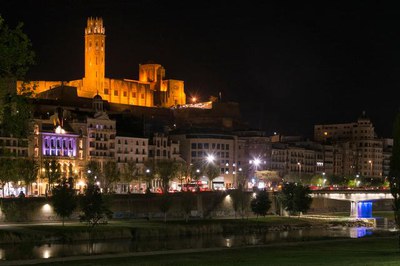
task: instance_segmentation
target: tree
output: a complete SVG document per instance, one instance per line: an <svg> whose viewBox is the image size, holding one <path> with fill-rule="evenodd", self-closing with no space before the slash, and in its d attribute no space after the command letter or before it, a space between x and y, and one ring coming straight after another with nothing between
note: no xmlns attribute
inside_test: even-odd
<svg viewBox="0 0 400 266"><path fill-rule="evenodd" d="M236 177L236 185L238 189L240 187L243 188L243 189L247 187L246 183L249 171L249 167L250 166L246 165L241 168L238 169Z"/></svg>
<svg viewBox="0 0 400 266"><path fill-rule="evenodd" d="M176 177L180 183L181 189L183 186L183 181L186 180L187 180L187 178L190 174L190 164L185 163L181 162L179 162L177 166L178 167L176 175Z"/></svg>
<svg viewBox="0 0 400 266"><path fill-rule="evenodd" d="M346 177L345 177L342 175L331 175L326 179L328 179L327 184L345 185L347 184L347 182Z"/></svg>
<svg viewBox="0 0 400 266"><path fill-rule="evenodd" d="M34 87L27 87L25 82L18 94L15 88L16 81L24 77L28 69L34 62L34 52L31 50L32 46L30 41L26 34L22 31L23 24L19 23L15 29L10 29L0 15L0 101L1 105L0 112L0 123L5 134L20 138L21 137L26 137L29 130L29 121L32 115L31 106L28 99L33 93Z"/></svg>
<svg viewBox="0 0 400 266"><path fill-rule="evenodd" d="M301 184L290 182L292 183L287 183L283 185L282 192L281 199L280 199L285 210L289 212L289 214L299 214L299 215L303 212L307 212L312 202L312 199L310 195L311 191L308 186L304 186Z"/></svg>
<svg viewBox="0 0 400 266"><path fill-rule="evenodd" d="M111 187L112 185L120 180L120 173L116 162L111 160L110 160L106 162L104 166L104 174L102 180L102 184L104 188L106 193L112 192L111 191Z"/></svg>
<svg viewBox="0 0 400 266"><path fill-rule="evenodd" d="M83 213L79 216L81 222L87 222L92 228L99 224L100 221L104 219L111 219L112 213L106 206L99 188L96 184L89 183L83 195L80 200L80 206Z"/></svg>
<svg viewBox="0 0 400 266"><path fill-rule="evenodd" d="M130 188L130 184L133 180L138 179L139 183L139 188L140 186L140 182L139 177L140 177L139 173L140 169L136 164L136 163L132 161L128 161L124 166L123 171L121 175L123 180L128 183L128 193L131 193Z"/></svg>
<svg viewBox="0 0 400 266"><path fill-rule="evenodd" d="M46 194L50 191L51 191L55 182L58 181L61 177L61 168L59 163L58 160L54 159L45 159L44 162L44 177L47 178L49 186L46 192Z"/></svg>
<svg viewBox="0 0 400 266"><path fill-rule="evenodd" d="M146 183L146 193L150 193L151 189L151 184L153 179L157 177L155 161L154 159L150 159L146 161L145 160L144 166L145 164L145 170L143 174L143 178L145 179Z"/></svg>
<svg viewBox="0 0 400 266"><path fill-rule="evenodd" d="M196 183L196 190L198 191L199 189L198 182L203 173L203 169L204 170L200 163L200 161L194 161L190 166L189 173L190 171L190 178L192 182L195 181Z"/></svg>
<svg viewBox="0 0 400 266"><path fill-rule="evenodd" d="M32 50L32 46L31 42L28 37L23 31L23 23L19 22L15 29L10 29L3 18L0 15L0 77L7 78L20 79L24 77L30 66L34 64L34 59L35 55Z"/></svg>
<svg viewBox="0 0 400 266"><path fill-rule="evenodd" d="M390 161L389 182L390 180L390 191L393 197L393 208L395 221L398 228L400 227L400 111L396 116L393 127L393 144L392 153ZM399 236L399 248L400 246L400 234Z"/></svg>
<svg viewBox="0 0 400 266"><path fill-rule="evenodd" d="M17 158L17 163L19 171L18 172L19 179L20 181L21 179L28 188L31 184L37 180L38 170L39 172L39 166L36 160L31 158Z"/></svg>
<svg viewBox="0 0 400 266"><path fill-rule="evenodd" d="M205 166L204 173L208 178L210 181L211 189L213 189L213 180L220 175L220 168L216 165L213 163L209 163Z"/></svg>
<svg viewBox="0 0 400 266"><path fill-rule="evenodd" d="M95 183L98 178L101 178L102 174L101 166L99 162L91 160L89 161L88 161L85 167L85 173L89 184L90 183Z"/></svg>
<svg viewBox="0 0 400 266"><path fill-rule="evenodd" d="M10 157L3 157L5 158L0 158L0 183L2 188L3 196L4 198L5 194L5 188L6 184L10 184L8 183L15 180L15 178L17 170L16 163L15 159L14 159Z"/></svg>
<svg viewBox="0 0 400 266"><path fill-rule="evenodd" d="M65 218L69 218L77 206L77 200L75 191L71 182L64 179L57 186L52 189L52 195L51 200L55 211L58 216L62 218L62 223L64 227Z"/></svg>
<svg viewBox="0 0 400 266"><path fill-rule="evenodd" d="M177 176L179 168L179 164L175 161L171 160L161 160L156 162L156 166L155 170L157 174L161 180L163 188L162 188L164 193L168 193L169 185L170 180L171 180Z"/></svg>
<svg viewBox="0 0 400 266"><path fill-rule="evenodd" d="M259 190L256 195L256 197L252 199L250 204L251 206L252 211L257 215L257 218L260 215L265 216L270 208L271 206L271 202L269 199L267 191L265 189L263 190Z"/></svg>

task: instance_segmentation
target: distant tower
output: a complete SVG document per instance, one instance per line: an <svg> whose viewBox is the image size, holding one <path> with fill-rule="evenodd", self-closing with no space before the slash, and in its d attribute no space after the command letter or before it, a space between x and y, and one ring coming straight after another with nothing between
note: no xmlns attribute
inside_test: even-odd
<svg viewBox="0 0 400 266"><path fill-rule="evenodd" d="M103 22L102 18L88 18L87 22L87 26L85 29L85 73L82 96L85 97L92 97L97 94L97 92L103 93L105 72L105 29L103 26Z"/></svg>

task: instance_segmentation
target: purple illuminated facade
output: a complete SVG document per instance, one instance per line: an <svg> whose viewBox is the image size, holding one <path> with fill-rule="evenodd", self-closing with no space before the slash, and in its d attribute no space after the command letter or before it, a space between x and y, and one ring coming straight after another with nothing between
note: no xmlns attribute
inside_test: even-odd
<svg viewBox="0 0 400 266"><path fill-rule="evenodd" d="M42 156L51 156L72 157L76 157L76 153L77 145L76 146L77 136L75 135L64 134L50 133L42 133Z"/></svg>

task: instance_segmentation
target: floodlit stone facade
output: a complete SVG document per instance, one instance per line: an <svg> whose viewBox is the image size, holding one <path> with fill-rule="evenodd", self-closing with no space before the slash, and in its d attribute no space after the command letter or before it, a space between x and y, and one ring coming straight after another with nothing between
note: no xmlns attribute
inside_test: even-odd
<svg viewBox="0 0 400 266"><path fill-rule="evenodd" d="M76 87L79 97L92 98L97 94L101 96L103 100L113 103L152 107L171 107L186 104L186 96L184 90L184 81L178 80L165 80L165 68L158 64L139 64L139 80L125 79L114 79L105 77L105 68L106 60L105 56L106 40L105 29L102 18L88 18L85 30L85 75L82 79L67 81L32 81L30 85L35 85L35 91L39 94L58 86L65 85ZM23 82L17 81L17 91L21 88Z"/></svg>

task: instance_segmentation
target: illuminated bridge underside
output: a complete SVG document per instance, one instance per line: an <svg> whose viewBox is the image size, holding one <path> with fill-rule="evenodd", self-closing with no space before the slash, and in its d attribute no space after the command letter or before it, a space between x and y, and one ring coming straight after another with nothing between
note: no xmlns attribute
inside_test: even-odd
<svg viewBox="0 0 400 266"><path fill-rule="evenodd" d="M314 192L310 195L314 198L326 198L336 200L349 201L351 202L350 215L351 217L360 218L368 218L372 217L372 211L373 201L388 199L394 199L390 192L384 191L385 192L379 191L342 191L344 192L336 191L333 192Z"/></svg>

